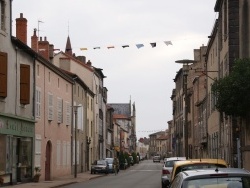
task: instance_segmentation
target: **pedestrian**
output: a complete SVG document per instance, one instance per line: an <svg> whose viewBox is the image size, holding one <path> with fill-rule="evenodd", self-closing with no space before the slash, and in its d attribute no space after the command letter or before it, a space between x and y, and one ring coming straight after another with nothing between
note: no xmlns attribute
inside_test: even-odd
<svg viewBox="0 0 250 188"><path fill-rule="evenodd" d="M113 166L115 175L117 175L118 174L119 162L117 158L115 157L113 161Z"/></svg>

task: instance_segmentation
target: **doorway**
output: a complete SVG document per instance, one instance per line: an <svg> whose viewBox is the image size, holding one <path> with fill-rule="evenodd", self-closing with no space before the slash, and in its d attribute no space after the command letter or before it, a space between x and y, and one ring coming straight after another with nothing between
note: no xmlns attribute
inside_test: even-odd
<svg viewBox="0 0 250 188"><path fill-rule="evenodd" d="M45 156L46 154L45 158L46 156L45 163L45 181L49 181L51 176L50 174L51 172L51 156L52 146L50 141L48 141L46 147L46 152Z"/></svg>

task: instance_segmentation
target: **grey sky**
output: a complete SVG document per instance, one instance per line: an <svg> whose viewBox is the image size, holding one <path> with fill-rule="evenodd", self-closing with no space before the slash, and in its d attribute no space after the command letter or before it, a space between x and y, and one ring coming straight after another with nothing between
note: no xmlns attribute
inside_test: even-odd
<svg viewBox="0 0 250 188"><path fill-rule="evenodd" d="M46 36L48 41L56 48L65 51L66 39L69 34L73 51L77 55L85 55L86 59L91 61L93 66L103 69L103 74L108 77L104 80L104 84L108 89L108 103L128 103L130 99L136 104L137 118L137 139L167 128L167 122L172 119L172 103L170 98L174 84L173 80L181 65L175 63L176 60L185 59L193 59L193 49L196 49L203 45L207 45L208 40L207 36L211 33L217 15L214 11L214 7L216 0L187 0L118 0L13 0L13 34L15 37L15 19L19 17L21 12L28 21L28 45L30 45L30 37L33 33L33 29L38 27L38 19L44 22L39 24L40 31L38 35L42 37ZM143 48L138 49L135 45L140 43L145 44ZM163 41L171 41L173 45L166 46ZM156 42L157 46L153 49L149 43ZM115 48L111 49L106 48L112 44ZM88 48L88 51L81 51L80 48ZM129 45L129 48L122 48L122 45ZM92 47L102 47L96 51Z"/></svg>

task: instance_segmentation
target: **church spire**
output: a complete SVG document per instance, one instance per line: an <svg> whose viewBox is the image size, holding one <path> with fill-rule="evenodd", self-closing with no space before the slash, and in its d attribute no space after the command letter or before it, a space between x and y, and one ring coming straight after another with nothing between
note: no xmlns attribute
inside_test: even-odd
<svg viewBox="0 0 250 188"><path fill-rule="evenodd" d="M65 51L65 53L72 56L73 55L71 45L70 38L68 35L67 39Z"/></svg>

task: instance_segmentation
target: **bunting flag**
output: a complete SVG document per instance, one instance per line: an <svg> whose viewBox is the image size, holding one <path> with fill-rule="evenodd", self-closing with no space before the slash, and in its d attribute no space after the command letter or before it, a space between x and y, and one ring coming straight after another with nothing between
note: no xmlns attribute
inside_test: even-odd
<svg viewBox="0 0 250 188"><path fill-rule="evenodd" d="M87 48L80 48L80 50L87 50Z"/></svg>
<svg viewBox="0 0 250 188"><path fill-rule="evenodd" d="M114 46L109 46L106 48L110 49L115 47Z"/></svg>
<svg viewBox="0 0 250 188"><path fill-rule="evenodd" d="M152 48L156 47L156 43L151 43L149 44L153 47Z"/></svg>
<svg viewBox="0 0 250 188"><path fill-rule="evenodd" d="M164 43L168 46L169 45L173 45L171 41L164 41Z"/></svg>
<svg viewBox="0 0 250 188"><path fill-rule="evenodd" d="M145 46L143 45L145 44L140 43L139 44L135 44L135 46L139 49ZM153 49L154 48L156 47L156 43L158 42L154 42L150 43L150 45ZM167 45L173 45L171 41L164 41L165 45L169 46ZM132 45L121 45L122 48L127 48L131 46ZM111 45L112 46L107 46L107 49L115 48L115 46ZM94 49L101 49L101 47L91 47ZM80 50L84 51L82 50L88 50L88 48L80 48Z"/></svg>
<svg viewBox="0 0 250 188"><path fill-rule="evenodd" d="M121 47L125 48L130 46L129 45L124 45Z"/></svg>
<svg viewBox="0 0 250 188"><path fill-rule="evenodd" d="M136 44L136 45L138 49L142 47L144 47L144 45L142 44Z"/></svg>

